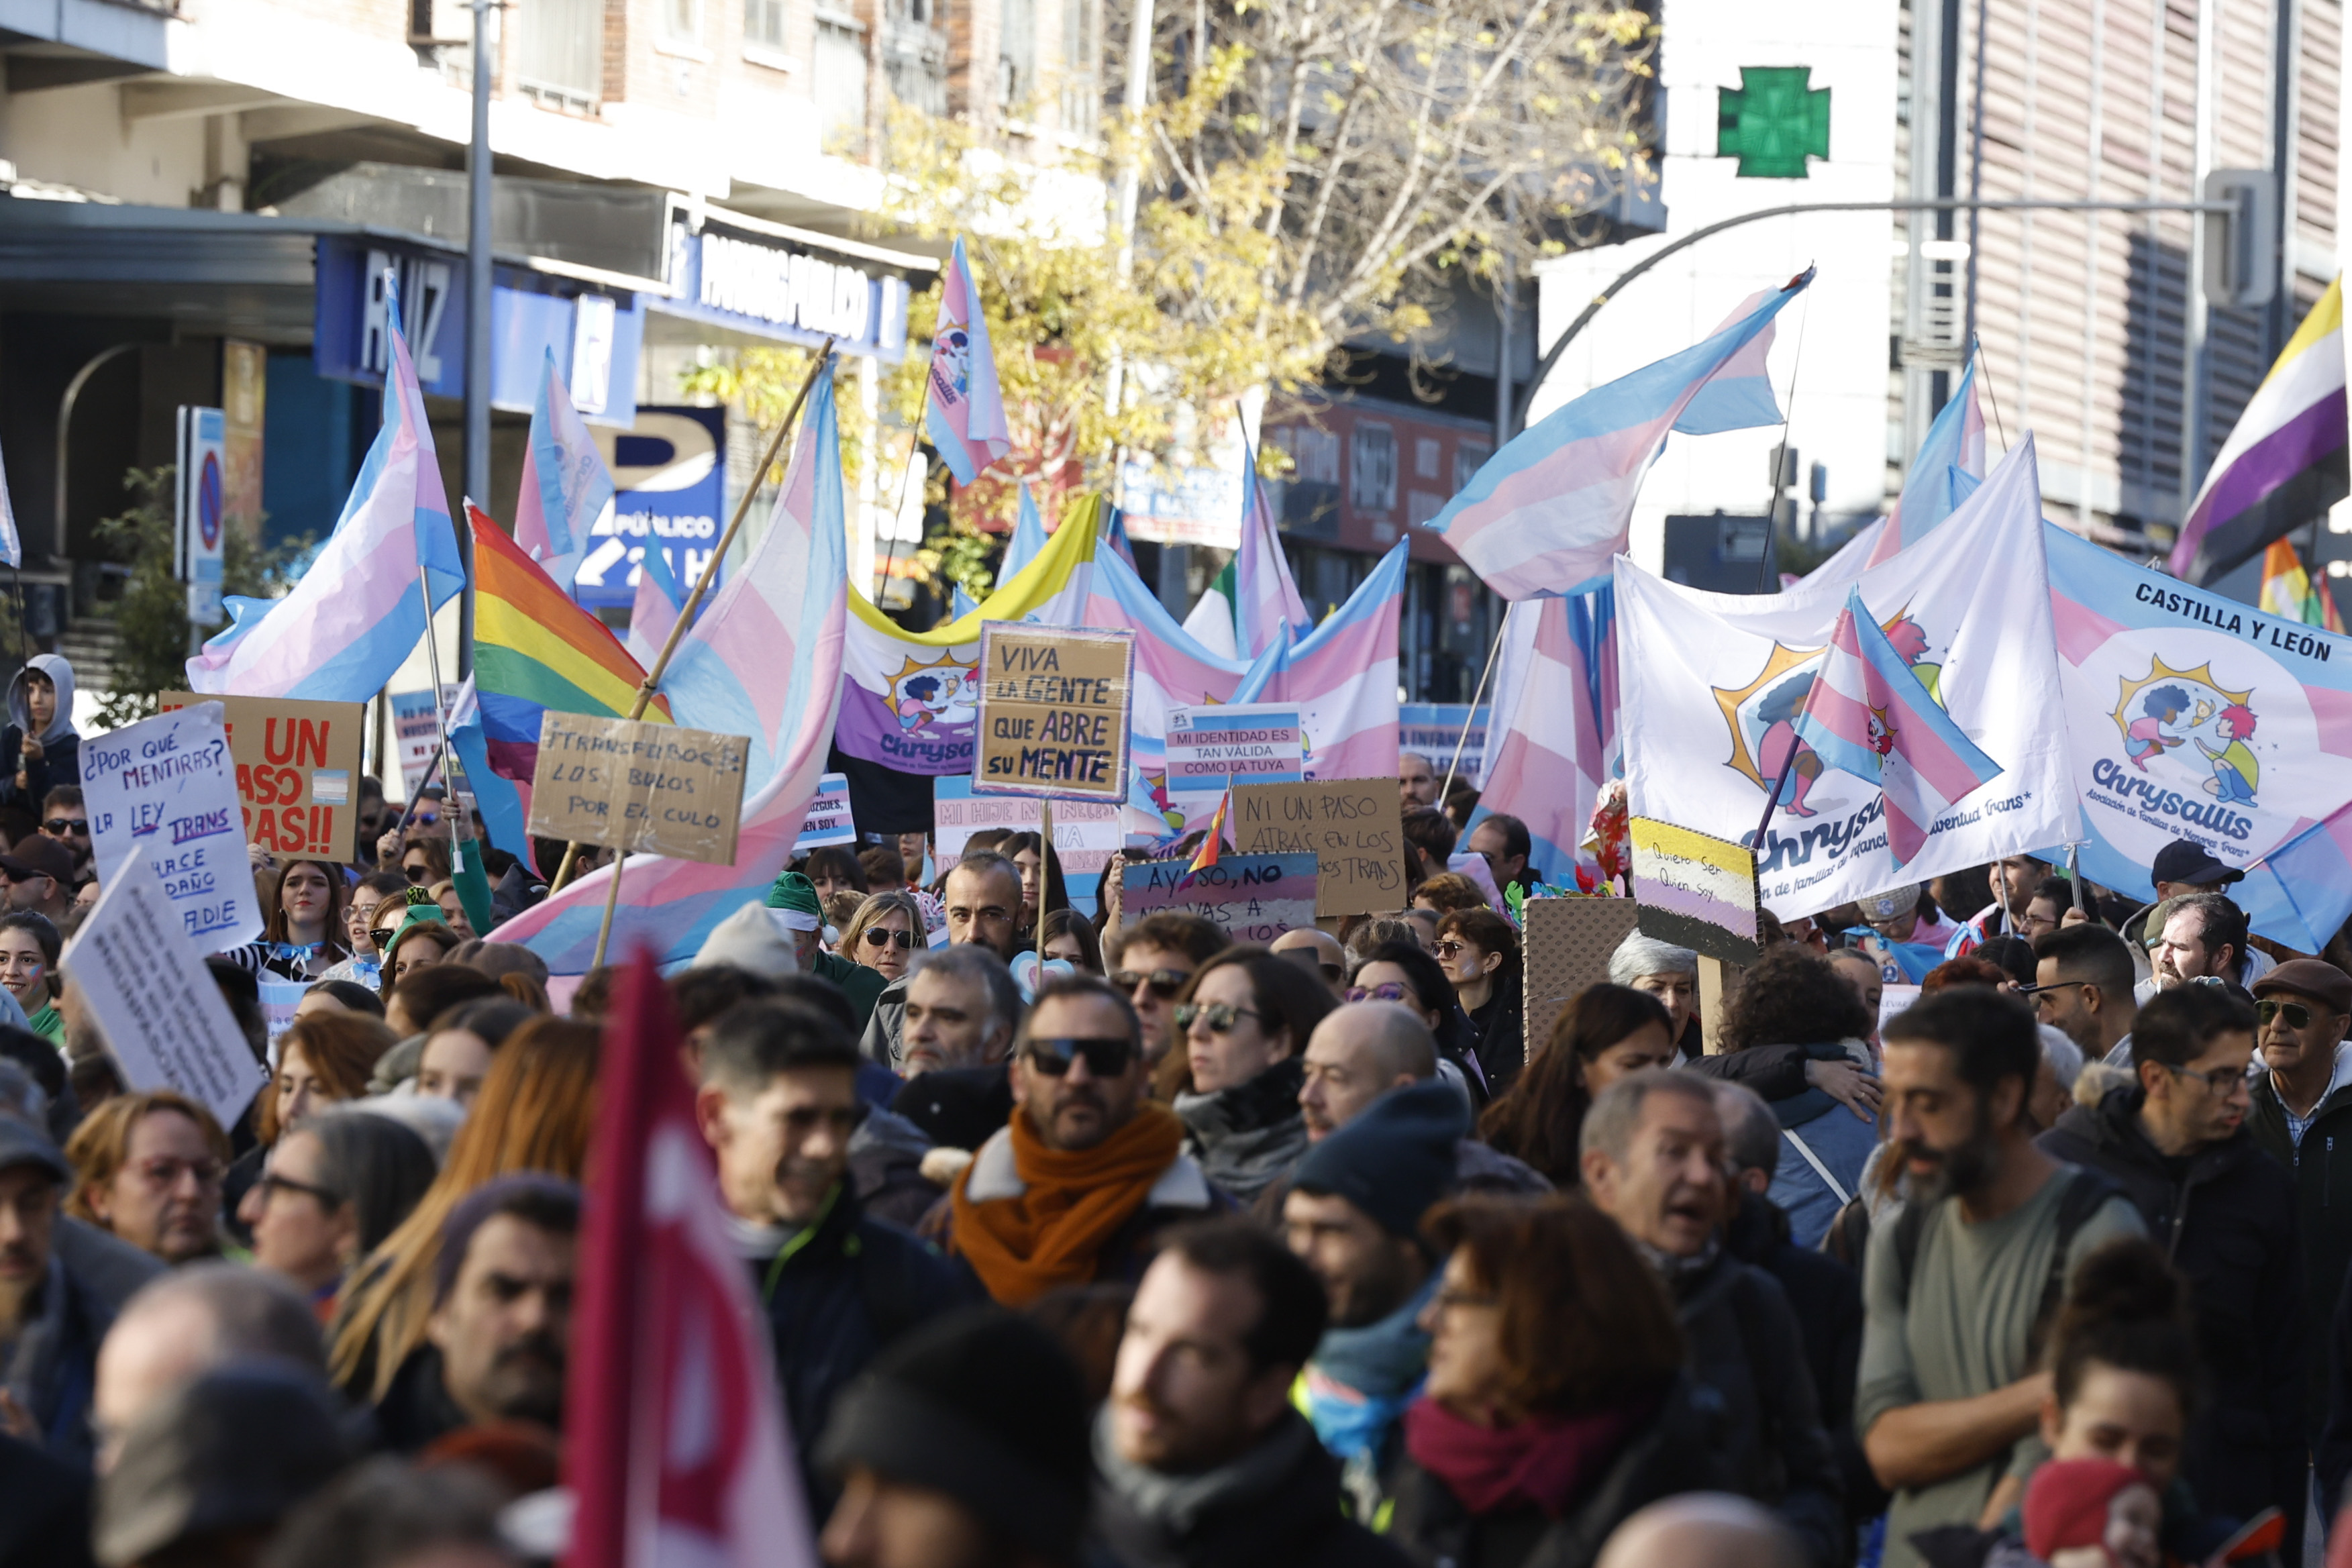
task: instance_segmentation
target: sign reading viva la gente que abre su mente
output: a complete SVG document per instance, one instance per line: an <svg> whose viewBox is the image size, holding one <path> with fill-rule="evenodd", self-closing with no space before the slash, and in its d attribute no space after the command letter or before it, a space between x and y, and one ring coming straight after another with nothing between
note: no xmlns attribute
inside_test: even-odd
<svg viewBox="0 0 2352 1568"><path fill-rule="evenodd" d="M1036 627L993 622L982 625L978 740L972 784L975 792L1124 800L1133 654L1132 632Z"/></svg>

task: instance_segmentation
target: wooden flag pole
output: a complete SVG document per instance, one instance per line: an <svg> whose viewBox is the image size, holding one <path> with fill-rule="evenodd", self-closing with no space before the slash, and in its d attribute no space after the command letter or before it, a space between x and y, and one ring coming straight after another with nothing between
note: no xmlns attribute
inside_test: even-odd
<svg viewBox="0 0 2352 1568"><path fill-rule="evenodd" d="M627 718L638 721L651 703L676 648L692 623L724 558L733 543L765 476L793 428L816 380L833 358L836 340L826 338L740 500L715 550L711 553L636 695ZM581 843L573 840L568 845L548 891L551 897L568 883ZM597 963L601 964L614 914L614 895L608 894L604 920L596 948ZM616 854L614 884L616 889L622 856Z"/></svg>

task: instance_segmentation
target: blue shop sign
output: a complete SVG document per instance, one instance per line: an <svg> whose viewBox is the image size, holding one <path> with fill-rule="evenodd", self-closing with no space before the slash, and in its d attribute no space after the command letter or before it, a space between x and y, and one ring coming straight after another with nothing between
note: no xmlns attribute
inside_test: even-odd
<svg viewBox="0 0 2352 1568"><path fill-rule="evenodd" d="M791 242L706 214L698 229L686 212L672 216L667 277L674 297L652 302L662 314L812 347L832 337L839 352L898 363L906 355L908 284L898 276L824 256Z"/></svg>
<svg viewBox="0 0 2352 1568"><path fill-rule="evenodd" d="M456 253L369 239L322 236L317 241L313 359L319 375L380 387L388 364L386 275L398 285L402 323L423 390L429 396L463 399L467 315L463 257ZM579 412L591 422L626 425L634 420L638 361L644 333L643 296L598 290L572 280L503 267L493 269L491 404L499 409L529 413L535 404L537 376L551 349Z"/></svg>
<svg viewBox="0 0 2352 1568"><path fill-rule="evenodd" d="M597 443L617 487L614 506L595 526L596 539L574 578L577 601L591 608L632 606L646 549L659 547L682 593L689 591L712 554L723 526L725 412L722 408L646 406L636 409L635 425L625 430L596 429Z"/></svg>

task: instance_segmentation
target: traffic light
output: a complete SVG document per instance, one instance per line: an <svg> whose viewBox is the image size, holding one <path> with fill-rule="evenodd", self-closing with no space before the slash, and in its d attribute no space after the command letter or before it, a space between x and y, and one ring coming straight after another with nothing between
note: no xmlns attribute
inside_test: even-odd
<svg viewBox="0 0 2352 1568"><path fill-rule="evenodd" d="M1831 89L1810 88L1810 67L1741 68L1741 88L1718 91L1718 156L1738 159L1739 177L1801 179L1808 177L1808 158L1829 158Z"/></svg>

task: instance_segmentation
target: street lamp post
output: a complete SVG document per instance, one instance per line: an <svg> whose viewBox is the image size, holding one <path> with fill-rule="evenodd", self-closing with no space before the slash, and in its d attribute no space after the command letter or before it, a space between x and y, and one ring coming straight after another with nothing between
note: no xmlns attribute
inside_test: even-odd
<svg viewBox="0 0 2352 1568"><path fill-rule="evenodd" d="M489 135L489 112L495 69L489 26L499 0L469 0L473 22L471 126L467 165L469 214L467 252L467 362L464 394L464 480L467 498L486 508L490 503L490 433L493 187L493 171ZM457 532L467 585L460 602L457 676L462 681L471 673L473 646L472 547L470 529L460 517Z"/></svg>

